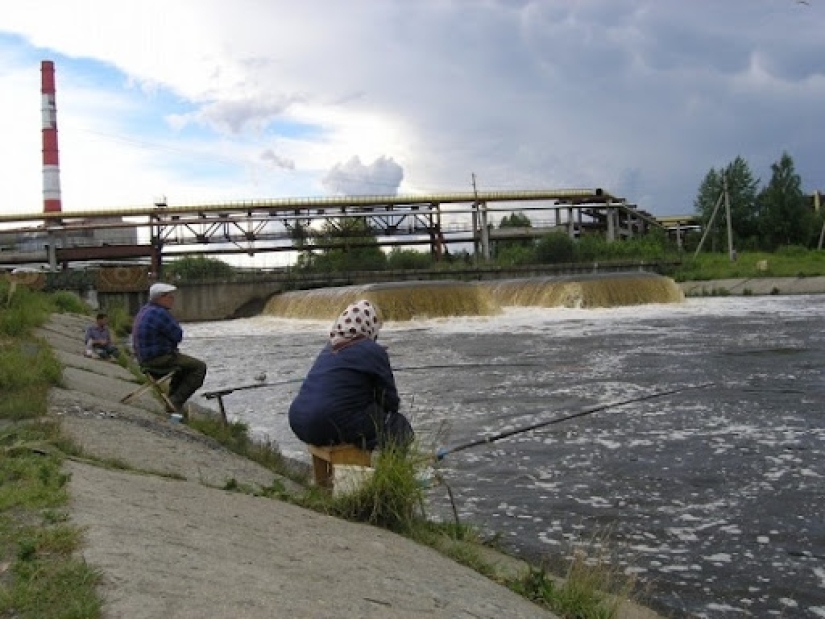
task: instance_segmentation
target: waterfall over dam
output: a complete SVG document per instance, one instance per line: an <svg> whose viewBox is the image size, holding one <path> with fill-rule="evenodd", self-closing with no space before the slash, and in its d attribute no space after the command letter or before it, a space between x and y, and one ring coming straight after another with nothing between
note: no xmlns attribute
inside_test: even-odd
<svg viewBox="0 0 825 619"><path fill-rule="evenodd" d="M279 294L269 299L261 313L288 318L334 319L349 303L366 298L379 306L385 320L400 321L423 318L497 315L505 306L523 306L582 308L600 308L653 303L678 303L684 300L684 293L672 279L652 273L635 272L629 273L559 276L473 282L453 281L380 283L289 292Z"/></svg>

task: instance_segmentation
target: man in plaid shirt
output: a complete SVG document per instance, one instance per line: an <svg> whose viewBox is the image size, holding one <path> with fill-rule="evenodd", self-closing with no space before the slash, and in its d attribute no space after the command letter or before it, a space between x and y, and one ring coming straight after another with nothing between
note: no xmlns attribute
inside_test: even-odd
<svg viewBox="0 0 825 619"><path fill-rule="evenodd" d="M174 293L178 288L169 284L159 282L152 285L149 292L149 302L141 308L134 320L132 332L133 350L142 370L154 376L162 376L174 371L169 390L169 399L177 410L169 412L185 413L183 405L203 384L207 370L206 364L199 359L180 353L178 347L183 338L183 330L171 312L175 300Z"/></svg>

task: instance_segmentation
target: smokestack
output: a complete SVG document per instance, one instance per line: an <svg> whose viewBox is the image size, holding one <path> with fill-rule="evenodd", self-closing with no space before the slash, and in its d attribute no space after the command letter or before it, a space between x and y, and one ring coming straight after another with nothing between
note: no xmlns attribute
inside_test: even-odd
<svg viewBox="0 0 825 619"><path fill-rule="evenodd" d="M44 213L61 212L62 208L61 201L56 113L56 101L55 74L53 61L44 60L41 64L42 82L42 136Z"/></svg>

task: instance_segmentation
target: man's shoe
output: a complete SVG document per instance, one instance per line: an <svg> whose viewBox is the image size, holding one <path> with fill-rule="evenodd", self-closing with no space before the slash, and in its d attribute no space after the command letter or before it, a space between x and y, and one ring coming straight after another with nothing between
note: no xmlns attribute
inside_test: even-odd
<svg viewBox="0 0 825 619"><path fill-rule="evenodd" d="M182 418L185 422L189 420L189 408L186 402L182 403L179 403L174 400L170 400L170 402L173 406L173 409L170 410L168 406L167 407L168 412L174 414L180 414Z"/></svg>

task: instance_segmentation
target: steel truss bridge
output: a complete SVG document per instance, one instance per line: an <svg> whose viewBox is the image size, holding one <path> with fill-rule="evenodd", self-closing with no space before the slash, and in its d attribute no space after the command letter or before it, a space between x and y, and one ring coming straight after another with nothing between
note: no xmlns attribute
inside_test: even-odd
<svg viewBox="0 0 825 619"><path fill-rule="evenodd" d="M360 196L274 199L180 206L158 203L150 207L0 216L0 264L47 263L53 270L73 262L149 258L158 273L164 258L197 254L255 254L269 252L322 250L347 244L354 247L365 242L357 235L346 241L347 220L361 219L382 246L428 245L433 256L441 258L452 244L473 244L474 252L489 260L491 241L531 238L559 229L574 237L589 233L603 233L609 241L645 234L652 227L664 227L656 218L602 189L582 189L447 193L424 195ZM494 228L490 221L493 214L529 212L530 228ZM312 234L322 228L332 234ZM138 234L147 239L139 243Z"/></svg>

